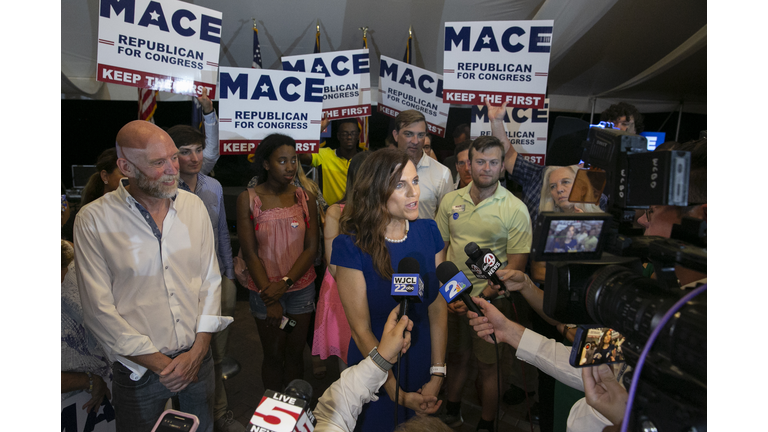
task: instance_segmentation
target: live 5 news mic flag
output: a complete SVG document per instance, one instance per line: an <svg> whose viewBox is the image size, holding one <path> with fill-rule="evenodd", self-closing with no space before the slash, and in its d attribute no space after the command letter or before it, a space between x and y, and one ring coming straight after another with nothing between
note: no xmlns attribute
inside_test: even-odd
<svg viewBox="0 0 768 432"><path fill-rule="evenodd" d="M219 111L220 116L219 135L220 154L225 155L253 153L255 147L267 136L274 133L281 133L292 137L296 142L296 153L316 153L318 149L322 111L324 78L316 74L248 68L236 68L222 67L220 73Z"/></svg>
<svg viewBox="0 0 768 432"><path fill-rule="evenodd" d="M204 88L208 88L210 96L215 94L222 25L222 16L220 12L176 0L153 1L147 0L100 0L97 58L97 80L112 83L194 96L202 94Z"/></svg>
<svg viewBox="0 0 768 432"><path fill-rule="evenodd" d="M317 422L309 407L312 389L310 385L304 381L299 379L291 381L282 393L267 389L252 417L247 429L250 432L312 432ZM309 394L305 393L308 387Z"/></svg>
<svg viewBox="0 0 768 432"><path fill-rule="evenodd" d="M444 74L445 86L443 94L445 103L476 105L484 104L487 98L494 107L506 101L510 102L508 106L526 108L543 108L546 91L554 20L534 21L445 22L444 31Z"/></svg>

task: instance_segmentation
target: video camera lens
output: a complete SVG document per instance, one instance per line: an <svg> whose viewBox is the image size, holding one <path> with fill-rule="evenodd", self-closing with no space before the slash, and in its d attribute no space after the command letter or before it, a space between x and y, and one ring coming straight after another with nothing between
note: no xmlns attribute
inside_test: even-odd
<svg viewBox="0 0 768 432"><path fill-rule="evenodd" d="M600 324L618 330L628 338L624 346L630 357L638 358L644 346L637 343L647 341L655 327L667 311L685 294L684 290L664 290L653 280L638 274L625 267L610 265L596 271L587 286L586 299L586 308L590 317ZM701 380L706 381L706 355L701 353L706 353L706 293L685 305L665 326L654 346L654 351L680 369Z"/></svg>

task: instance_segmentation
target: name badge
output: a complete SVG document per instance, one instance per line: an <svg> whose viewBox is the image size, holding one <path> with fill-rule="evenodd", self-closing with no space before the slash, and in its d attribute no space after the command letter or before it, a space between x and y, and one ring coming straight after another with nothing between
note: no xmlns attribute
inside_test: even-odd
<svg viewBox="0 0 768 432"><path fill-rule="evenodd" d="M465 211L465 205L456 205L452 207L452 210L455 212L461 212Z"/></svg>

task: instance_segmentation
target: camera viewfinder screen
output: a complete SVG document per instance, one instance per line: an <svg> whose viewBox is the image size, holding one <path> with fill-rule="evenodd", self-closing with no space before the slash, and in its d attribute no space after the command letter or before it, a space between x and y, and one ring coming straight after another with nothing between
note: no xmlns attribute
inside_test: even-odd
<svg viewBox="0 0 768 432"><path fill-rule="evenodd" d="M550 225L544 250L545 253L593 252L596 250L602 229L604 224L604 220L553 220Z"/></svg>
<svg viewBox="0 0 768 432"><path fill-rule="evenodd" d="M580 366L596 365L606 363L623 362L624 358L621 345L625 342L625 337L614 330L607 328L590 328L581 347L579 362Z"/></svg>

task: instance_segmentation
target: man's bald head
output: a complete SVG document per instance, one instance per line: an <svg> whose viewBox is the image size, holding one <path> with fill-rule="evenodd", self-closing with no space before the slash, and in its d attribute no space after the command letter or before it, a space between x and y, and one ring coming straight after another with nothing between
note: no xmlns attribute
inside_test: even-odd
<svg viewBox="0 0 768 432"><path fill-rule="evenodd" d="M138 120L127 124L117 133L116 144L118 157L117 164L120 169L140 191L151 197L158 198L166 198L174 195L176 191L176 183L179 173L178 150L170 136L160 128L150 122Z"/></svg>
<svg viewBox="0 0 768 432"><path fill-rule="evenodd" d="M169 143L175 147L172 140L168 134L159 127L152 123L142 120L136 120L130 122L121 128L117 135L116 144L118 157L123 158L127 158L132 161L135 159L130 156L139 154L134 150L146 150L157 144Z"/></svg>

